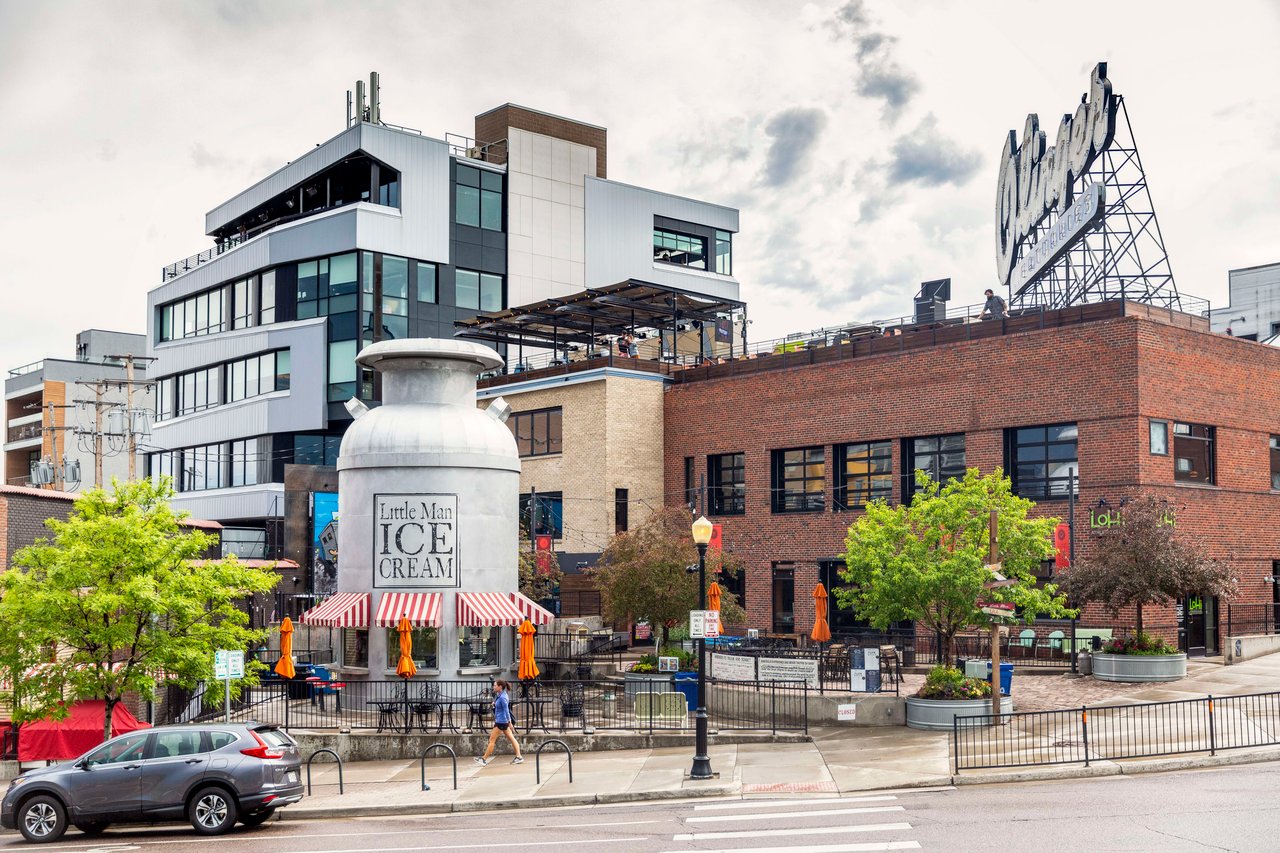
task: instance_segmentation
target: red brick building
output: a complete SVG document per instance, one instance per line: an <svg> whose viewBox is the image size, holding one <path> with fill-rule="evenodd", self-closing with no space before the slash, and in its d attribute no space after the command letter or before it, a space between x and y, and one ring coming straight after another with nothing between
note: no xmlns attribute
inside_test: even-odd
<svg viewBox="0 0 1280 853"><path fill-rule="evenodd" d="M1269 579L1280 565L1280 460L1280 350L1210 332L1207 319L1134 303L1108 302L1000 321L909 331L896 337L872 337L681 372L665 394L665 490L672 504L706 480L708 517L723 525L724 544L746 560L745 596L750 626L766 631L806 632L813 623L812 587L837 571L847 529L869 496L902 501L916 467L939 474L1004 467L1019 493L1037 500L1039 511L1066 518L1069 470L1078 469L1078 496L1074 524L1077 556L1087 554L1098 534L1090 520L1120 511L1123 498L1141 489L1170 501L1180 529L1203 537L1213 555L1231 563L1240 581L1239 602L1280 602L1280 587ZM1182 622L1189 650L1215 653L1226 630L1226 603L1192 596ZM856 624L856 614L832 612L833 630Z"/></svg>

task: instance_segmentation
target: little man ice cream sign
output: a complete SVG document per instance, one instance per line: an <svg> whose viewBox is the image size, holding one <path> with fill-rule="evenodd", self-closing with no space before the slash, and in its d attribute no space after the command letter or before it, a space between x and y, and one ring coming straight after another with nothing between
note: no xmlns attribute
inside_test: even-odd
<svg viewBox="0 0 1280 853"><path fill-rule="evenodd" d="M455 588L460 586L457 535L457 496L452 494L375 494L374 519L374 588Z"/></svg>

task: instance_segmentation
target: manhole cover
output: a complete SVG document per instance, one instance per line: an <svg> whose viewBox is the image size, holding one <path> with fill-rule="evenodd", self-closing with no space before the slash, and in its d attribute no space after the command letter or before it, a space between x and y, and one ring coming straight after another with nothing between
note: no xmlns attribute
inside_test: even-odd
<svg viewBox="0 0 1280 853"><path fill-rule="evenodd" d="M834 782L794 782L792 783L747 784L742 786L743 793L818 793L837 792L837 788Z"/></svg>

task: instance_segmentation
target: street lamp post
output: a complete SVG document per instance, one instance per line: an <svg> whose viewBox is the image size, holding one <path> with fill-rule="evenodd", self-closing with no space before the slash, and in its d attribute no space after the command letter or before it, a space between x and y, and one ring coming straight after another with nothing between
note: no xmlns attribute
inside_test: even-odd
<svg viewBox="0 0 1280 853"><path fill-rule="evenodd" d="M708 751L708 718L706 696L707 689L706 678L705 637L698 639L698 706L695 712L695 752L690 777L694 779L708 779L713 777ZM704 516L699 518L692 524L692 535L699 552L699 569L698 573L699 593L699 609L705 612L707 586L705 578L706 574L705 560L707 548L713 533L713 526Z"/></svg>

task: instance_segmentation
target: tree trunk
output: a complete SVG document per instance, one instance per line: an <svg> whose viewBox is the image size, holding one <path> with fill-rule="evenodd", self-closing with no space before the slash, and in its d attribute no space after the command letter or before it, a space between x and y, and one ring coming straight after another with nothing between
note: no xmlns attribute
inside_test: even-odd
<svg viewBox="0 0 1280 853"><path fill-rule="evenodd" d="M1137 634L1140 635L1143 633L1143 606L1142 602L1138 602L1136 606L1136 624Z"/></svg>
<svg viewBox="0 0 1280 853"><path fill-rule="evenodd" d="M942 641L942 647L940 650L939 665L950 666L953 658L954 640L954 631L952 632L944 632L940 634Z"/></svg>
<svg viewBox="0 0 1280 853"><path fill-rule="evenodd" d="M111 739L113 711L119 699L108 696L104 702L104 741Z"/></svg>

